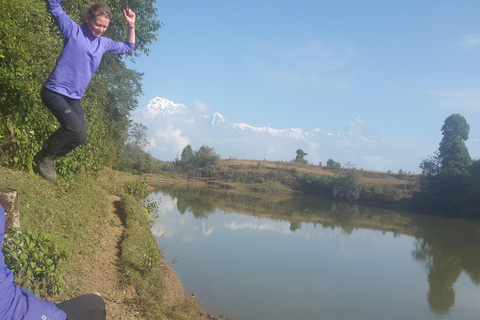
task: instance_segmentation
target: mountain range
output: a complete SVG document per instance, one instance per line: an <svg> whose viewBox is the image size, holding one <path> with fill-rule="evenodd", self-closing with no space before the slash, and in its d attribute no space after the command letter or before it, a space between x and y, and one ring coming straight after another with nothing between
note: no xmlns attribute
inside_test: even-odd
<svg viewBox="0 0 480 320"><path fill-rule="evenodd" d="M256 127L243 123L231 123L220 113L216 112L211 116L204 115L199 117L194 115L188 107L183 104L173 102L164 98L157 97L152 99L143 111L142 111L144 118L153 118L160 119L173 118L176 116L180 123L187 124L196 124L204 127L230 129L233 130L239 130L246 133L252 133L286 138L300 140L305 140L322 138L341 139L347 139L373 141L385 141L379 133L367 127L361 117L357 116L341 131L335 134L327 132L319 128L312 129L306 132L298 128L278 129L267 127Z"/></svg>
<svg viewBox="0 0 480 320"><path fill-rule="evenodd" d="M357 116L341 130L335 133L327 132L318 127L307 131L297 128L278 129L269 127L257 127L244 123L231 123L220 113L216 112L211 115L206 115L195 112L184 104L178 103L159 97L154 97L147 106L134 114L134 121L147 125L150 144L149 150L155 158L163 160L172 160L179 156L186 145L190 144L194 150L205 144L215 148L216 152L223 158L231 157L245 159L289 161L295 158L297 148L309 154L304 158L314 164L325 163L329 159L334 159L342 164L349 163L360 169L383 171L418 171L418 165L424 155L399 141L390 141L377 132L366 125L361 117Z"/></svg>

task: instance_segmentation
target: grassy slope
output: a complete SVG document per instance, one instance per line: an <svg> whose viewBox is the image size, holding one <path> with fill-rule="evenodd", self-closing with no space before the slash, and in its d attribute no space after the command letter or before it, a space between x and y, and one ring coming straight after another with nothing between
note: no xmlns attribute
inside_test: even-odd
<svg viewBox="0 0 480 320"><path fill-rule="evenodd" d="M53 241L69 251L70 257L64 266L69 271L65 276L70 288L65 292L65 296L74 296L85 292L81 280L85 275L86 270L83 268L91 257L103 234L101 226L107 222L108 202L107 191L99 186L97 182L85 176L77 177L75 181L68 182L59 180L52 183L38 176L33 176L20 172L13 172L4 168L0 168L0 187L15 189L19 191L18 205L21 227L32 230L36 233L43 232L50 234Z"/></svg>
<svg viewBox="0 0 480 320"><path fill-rule="evenodd" d="M139 178L138 177L106 170L98 180L81 174L70 181L60 180L50 182L36 175L12 171L0 166L0 188L11 188L19 191L18 207L22 229L30 229L37 233L42 232L50 234L53 240L60 248L69 250L69 258L61 265L67 286L61 297L46 297L54 301L62 300L92 291L84 284L91 268L94 257L102 238L106 236L103 231L106 225L113 222L108 219L109 207L109 194L121 194L123 181ZM172 299L164 289L165 282L174 276L166 265L150 230L150 226L139 202L130 196L122 194L122 207L125 230L121 246L122 256L119 267L126 282L135 286L136 294L129 304L142 313L144 319L210 319L200 308L193 299L186 299L183 292ZM148 258L161 261L151 270L145 266L145 252Z"/></svg>
<svg viewBox="0 0 480 320"><path fill-rule="evenodd" d="M227 169L229 168L237 170L261 170L279 168L295 169L301 173L312 173L321 176L334 176L338 175L338 172L328 170L323 167L315 165L303 165L292 162L257 160L221 159L216 167L220 169ZM401 179L399 174L373 171L359 170L361 177L360 183L368 185L382 185L386 184L393 185L403 185L406 183L418 183L418 175L404 175Z"/></svg>
<svg viewBox="0 0 480 320"><path fill-rule="evenodd" d="M321 177L335 177L340 175L349 169L329 170L324 167L313 165L304 165L291 162L229 159L222 159L216 165L209 169L210 172L218 172L228 173L235 172L241 174L255 176L260 176L269 173L274 169L295 170L297 178L307 173L314 174ZM396 201L391 201L390 205L398 205L401 199L405 200L412 197L413 192L420 190L420 182L419 175L402 175L393 173L357 170L360 175L360 179L359 183L367 190L381 194L388 192L387 189L394 190ZM243 191L284 194L297 193L280 182L280 178L275 181L265 179L261 182L234 182L230 180L217 180L209 178L208 175L201 180L209 184L213 187Z"/></svg>

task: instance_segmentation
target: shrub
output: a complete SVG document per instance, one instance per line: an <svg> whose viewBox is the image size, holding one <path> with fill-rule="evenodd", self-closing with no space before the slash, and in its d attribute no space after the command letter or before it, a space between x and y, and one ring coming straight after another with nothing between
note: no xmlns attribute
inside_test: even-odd
<svg viewBox="0 0 480 320"><path fill-rule="evenodd" d="M356 169L352 169L347 171L345 175L337 177L333 184L333 197L339 199L350 201L356 201L360 196L361 186L359 182L360 178L359 174Z"/></svg>
<svg viewBox="0 0 480 320"><path fill-rule="evenodd" d="M30 230L23 232L18 231L6 235L6 240L3 247L5 264L14 273L16 282L19 286L24 287L41 296L50 295L57 295L61 293L65 286L65 282L59 268L63 260L67 259L67 251L59 249L56 243L52 243L50 235L42 233L36 235Z"/></svg>
<svg viewBox="0 0 480 320"><path fill-rule="evenodd" d="M141 198L145 196L146 194L147 184L145 179L140 179L142 180L133 180L125 183L123 189L124 187L125 192L137 198Z"/></svg>
<svg viewBox="0 0 480 320"><path fill-rule="evenodd" d="M326 169L334 170L339 169L341 168L341 164L340 163L335 161L332 159L328 159L326 167L328 168Z"/></svg>

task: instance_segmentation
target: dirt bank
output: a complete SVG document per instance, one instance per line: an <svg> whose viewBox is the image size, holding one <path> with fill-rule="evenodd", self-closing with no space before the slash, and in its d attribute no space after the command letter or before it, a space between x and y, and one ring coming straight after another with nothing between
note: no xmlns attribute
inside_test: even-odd
<svg viewBox="0 0 480 320"><path fill-rule="evenodd" d="M87 276L84 290L98 294L104 298L107 308L107 319L118 320L129 320L144 319L136 307L128 301L136 296L135 287L125 285L124 276L119 268L119 260L121 253L121 244L124 227L120 218L119 205L120 197L116 196L110 196L110 202L108 222L103 226L104 230L104 236L99 243L98 248L91 262L91 268L86 272ZM184 292L183 286L171 267L162 260L159 266L163 269L165 276L162 286L164 291L162 304L166 307L171 308L175 308L178 306L185 306L188 300L190 308L192 304L190 300L195 299ZM205 320L216 319L215 317L208 315L198 306L195 313L199 315L192 319ZM165 315L161 320L168 319Z"/></svg>

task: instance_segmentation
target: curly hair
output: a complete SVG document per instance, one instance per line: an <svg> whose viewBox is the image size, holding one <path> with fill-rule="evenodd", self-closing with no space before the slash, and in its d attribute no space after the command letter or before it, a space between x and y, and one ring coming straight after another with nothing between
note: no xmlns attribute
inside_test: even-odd
<svg viewBox="0 0 480 320"><path fill-rule="evenodd" d="M111 13L110 9L107 4L101 3L91 3L87 5L87 11L85 16L85 20L87 21L91 18L93 18L97 16L101 16L106 18L110 20L111 18Z"/></svg>

